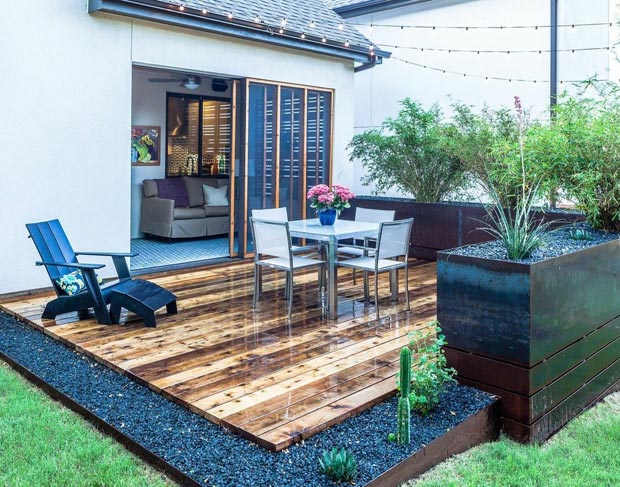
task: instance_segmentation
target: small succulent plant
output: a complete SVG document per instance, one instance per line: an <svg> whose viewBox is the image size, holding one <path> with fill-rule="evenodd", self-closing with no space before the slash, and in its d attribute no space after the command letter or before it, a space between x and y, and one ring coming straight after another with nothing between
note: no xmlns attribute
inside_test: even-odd
<svg viewBox="0 0 620 487"><path fill-rule="evenodd" d="M593 239L594 238L591 232L588 230L584 228L574 228L569 231L569 238L575 240L588 241Z"/></svg>
<svg viewBox="0 0 620 487"><path fill-rule="evenodd" d="M320 467L322 473L335 482L351 482L357 477L357 462L353 453L344 448L338 449L334 447L331 451L326 450L319 459Z"/></svg>

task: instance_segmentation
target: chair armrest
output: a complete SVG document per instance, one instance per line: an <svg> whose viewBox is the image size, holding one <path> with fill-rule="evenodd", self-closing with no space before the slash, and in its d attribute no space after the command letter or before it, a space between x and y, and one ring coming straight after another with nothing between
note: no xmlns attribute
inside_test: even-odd
<svg viewBox="0 0 620 487"><path fill-rule="evenodd" d="M43 261L37 261L35 264L38 266L59 266L79 269L82 270L89 270L99 269L105 267L105 264L98 264L76 263L57 262Z"/></svg>
<svg viewBox="0 0 620 487"><path fill-rule="evenodd" d="M75 252L75 255L99 256L120 257L134 257L140 254L136 252L123 253L103 252Z"/></svg>

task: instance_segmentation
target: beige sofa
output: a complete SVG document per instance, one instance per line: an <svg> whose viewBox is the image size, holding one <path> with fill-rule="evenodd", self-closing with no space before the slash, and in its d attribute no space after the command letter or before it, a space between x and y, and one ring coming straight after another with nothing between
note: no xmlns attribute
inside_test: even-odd
<svg viewBox="0 0 620 487"><path fill-rule="evenodd" d="M143 186L140 226L140 232L151 235L170 238L179 238L202 237L229 233L230 206L211 206L205 205L203 185L219 188L229 185L229 179L219 177L195 177L183 176L182 178L152 179L144 179Z"/></svg>

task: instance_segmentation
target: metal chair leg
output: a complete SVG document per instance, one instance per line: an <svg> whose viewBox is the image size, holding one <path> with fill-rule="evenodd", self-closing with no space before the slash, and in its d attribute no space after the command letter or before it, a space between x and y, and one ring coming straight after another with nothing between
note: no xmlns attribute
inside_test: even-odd
<svg viewBox="0 0 620 487"><path fill-rule="evenodd" d="M254 273L254 282L253 297L252 308L256 308L259 292L259 283L260 275L259 266L255 264Z"/></svg>
<svg viewBox="0 0 620 487"><path fill-rule="evenodd" d="M287 290L288 288L288 318L290 319L292 314L293 292L293 273L291 269L290 273L287 273L288 283Z"/></svg>
<svg viewBox="0 0 620 487"><path fill-rule="evenodd" d="M374 274L374 290L375 296L374 294L376 313L376 319L379 320L379 313L378 292L378 274L376 271Z"/></svg>
<svg viewBox="0 0 620 487"><path fill-rule="evenodd" d="M408 263L407 261L404 269L405 287L406 300L407 310L410 311L410 300L409 296L408 279Z"/></svg>
<svg viewBox="0 0 620 487"><path fill-rule="evenodd" d="M364 301L365 303L369 302L369 290L368 277L368 273L367 271L363 271L364 285Z"/></svg>

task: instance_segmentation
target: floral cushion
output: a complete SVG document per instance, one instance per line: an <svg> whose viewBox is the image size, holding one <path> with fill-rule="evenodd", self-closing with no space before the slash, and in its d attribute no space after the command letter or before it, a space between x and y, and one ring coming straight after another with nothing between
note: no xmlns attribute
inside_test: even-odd
<svg viewBox="0 0 620 487"><path fill-rule="evenodd" d="M54 281L66 294L71 295L77 294L86 289L86 285L84 279L80 270L75 271L70 273L62 276ZM101 277L97 276L97 280L100 285L103 282Z"/></svg>

